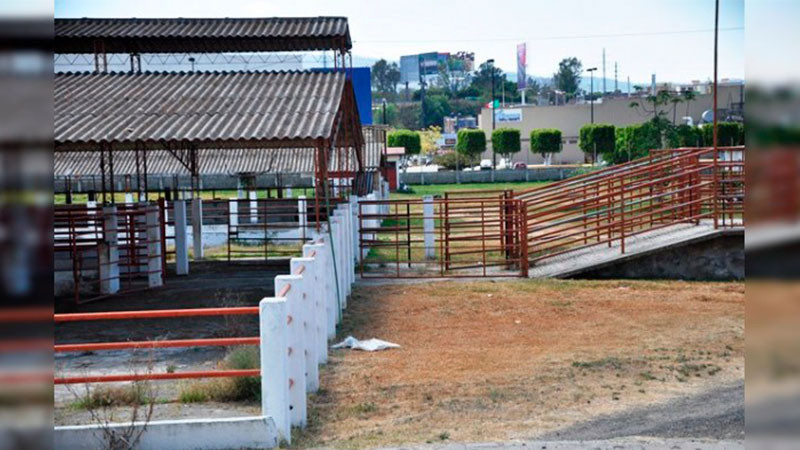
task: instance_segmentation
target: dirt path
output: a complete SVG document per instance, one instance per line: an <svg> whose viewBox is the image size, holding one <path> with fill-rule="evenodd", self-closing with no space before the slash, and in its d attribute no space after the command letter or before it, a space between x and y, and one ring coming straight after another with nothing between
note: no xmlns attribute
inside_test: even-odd
<svg viewBox="0 0 800 450"><path fill-rule="evenodd" d="M744 420L744 382L710 390L697 395L692 395L662 404L641 408L635 408L624 412L602 417L541 436L542 439L561 440L601 440L633 436L642 436L668 438L694 438L728 440L743 440L745 436Z"/></svg>

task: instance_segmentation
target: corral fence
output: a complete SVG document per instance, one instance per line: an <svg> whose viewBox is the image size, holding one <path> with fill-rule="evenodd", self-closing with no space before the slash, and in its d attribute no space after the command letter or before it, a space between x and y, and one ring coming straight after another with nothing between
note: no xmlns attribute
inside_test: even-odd
<svg viewBox="0 0 800 450"><path fill-rule="evenodd" d="M744 227L745 168L743 147L728 147L715 150L711 148L687 148L652 151L649 156L606 169L517 193L515 197L523 202L526 213L526 231L529 255L533 263L558 255L602 244L611 247L618 244L621 253L626 253L626 240L640 234L680 224L707 225L717 228Z"/></svg>
<svg viewBox="0 0 800 450"><path fill-rule="evenodd" d="M359 227L359 271L362 278L507 277L527 276L527 240L524 234L525 212L521 201L514 199L512 191L465 191L445 194L442 198L425 197L418 199L360 201L358 215Z"/></svg>
<svg viewBox="0 0 800 450"><path fill-rule="evenodd" d="M90 205L55 205L53 216L54 265L56 289L64 285L63 292L70 291L74 302L89 301L113 292L129 291L162 284L165 274L163 246L164 214L159 204L151 202L101 207Z"/></svg>
<svg viewBox="0 0 800 450"><path fill-rule="evenodd" d="M355 279L356 248L355 241L355 202L344 202L337 205L325 226L330 228L325 237L303 245L301 256L290 259L290 274L276 276L274 282L274 297L263 298L257 306L89 312L58 314L52 315L56 326L56 343L53 348L55 354L94 352L146 350L247 345L259 347L260 367L247 369L168 370L164 372L150 369L144 371L114 372L71 373L33 372L0 378L4 382L23 382L51 377L55 386L63 385L175 380L205 378L260 377L262 416L272 419L281 439L291 442L291 426L302 427L307 424L307 394L319 390L319 368L328 359L328 340L334 338ZM58 327L67 323L94 321L106 321L113 325L117 321L148 321L164 319L208 317L215 316L243 316L258 317L260 334L254 336L178 339L161 339L155 336L146 340L102 342L58 342ZM26 320L25 314L4 318L5 323ZM148 426L172 426L167 422L152 422ZM56 434L68 431L56 427ZM209 417L209 423L220 419Z"/></svg>

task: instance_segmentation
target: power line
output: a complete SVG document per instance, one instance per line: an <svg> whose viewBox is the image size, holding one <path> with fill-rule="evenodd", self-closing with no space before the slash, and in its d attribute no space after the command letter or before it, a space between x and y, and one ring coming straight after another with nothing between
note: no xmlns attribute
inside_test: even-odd
<svg viewBox="0 0 800 450"><path fill-rule="evenodd" d="M354 40L353 43L431 43L454 42L481 42L504 41L516 41L521 40L532 41L555 40L582 39L649 36L684 34L713 33L714 28L709 29L683 30L626 33L597 34L577 35L550 36L532 37L519 37L485 38L453 39L406 40ZM720 28L719 31L733 31L744 30L744 27L729 27L725 28Z"/></svg>

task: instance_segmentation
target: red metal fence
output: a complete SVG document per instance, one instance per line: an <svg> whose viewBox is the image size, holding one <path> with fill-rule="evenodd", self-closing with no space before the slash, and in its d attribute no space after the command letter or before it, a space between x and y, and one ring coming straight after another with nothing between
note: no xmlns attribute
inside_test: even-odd
<svg viewBox="0 0 800 450"><path fill-rule="evenodd" d="M359 201L359 246L361 250L360 273L363 278L418 278L423 277L526 276L527 268L526 240L522 234L525 212L520 201L510 198L510 192L498 191L477 196L457 194L431 200L428 204L422 199Z"/></svg>
<svg viewBox="0 0 800 450"><path fill-rule="evenodd" d="M739 147L717 149L703 148L676 149L653 151L648 157L518 193L516 197L524 202L527 215L526 231L529 254L532 262L568 252L606 243L610 247L616 243L624 254L626 240L632 236L682 223L711 225L715 228L744 226L744 149Z"/></svg>
<svg viewBox="0 0 800 450"><path fill-rule="evenodd" d="M117 211L112 213L104 211L102 207L82 205L55 205L53 215L54 269L57 274L70 274L60 279L70 279L73 301L77 303L102 297L101 283L117 280L122 291L142 288L146 286L150 259L154 257L163 258L163 253L152 257L148 252L148 244L152 243L148 237L149 226L146 219L148 213L158 212L158 226L163 232L164 226L164 216L159 205L153 203L141 204L117 205ZM111 222L106 221L112 215L116 220L116 247L118 251L118 274L110 274L106 269L113 263L101 253L108 247L112 229L107 228ZM165 267L162 263L160 271L164 274Z"/></svg>

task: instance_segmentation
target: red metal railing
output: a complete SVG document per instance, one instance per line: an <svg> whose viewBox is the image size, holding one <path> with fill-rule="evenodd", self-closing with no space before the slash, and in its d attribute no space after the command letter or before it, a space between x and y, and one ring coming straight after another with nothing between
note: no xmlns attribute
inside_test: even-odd
<svg viewBox="0 0 800 450"><path fill-rule="evenodd" d="M701 223L713 224L714 228L744 226L744 147L730 147L717 149L703 148L670 149L654 151L647 157L518 193L516 197L524 202L527 217L526 228L529 254L532 262L601 244L619 244L621 253L625 252L626 240L635 235L682 223L697 225Z"/></svg>
<svg viewBox="0 0 800 450"><path fill-rule="evenodd" d="M213 316L248 315L259 315L259 307L226 307L224 308L210 308L155 310L57 314L53 316L55 323L84 321L146 319ZM205 346L259 345L260 337L240 337L238 338L222 338L112 342L69 344L54 344L54 353L129 349L197 347ZM260 369L249 369L245 370L214 370L167 373L140 373L62 377L54 377L54 384L65 384L105 382L180 379L222 377L243 377L260 376Z"/></svg>
<svg viewBox="0 0 800 450"><path fill-rule="evenodd" d="M55 323L109 320L131 320L217 316L259 315L259 307L224 307L219 308L168 309L164 310L117 311L103 312L54 314L53 319ZM211 338L107 342L59 344L53 346L54 353L170 348L253 345L260 345L260 337L230 337L226 338ZM54 384L64 384L183 379L225 377L246 377L261 376L261 369L247 369L243 370L217 370L189 371L173 373L138 373L103 375L93 375L62 377L54 377ZM291 291L291 284L286 284L275 296L284 297ZM306 269L305 265L300 265L294 271L294 275L302 275ZM309 257L315 257L317 252L312 252ZM293 318L289 316L288 320L290 324Z"/></svg>

